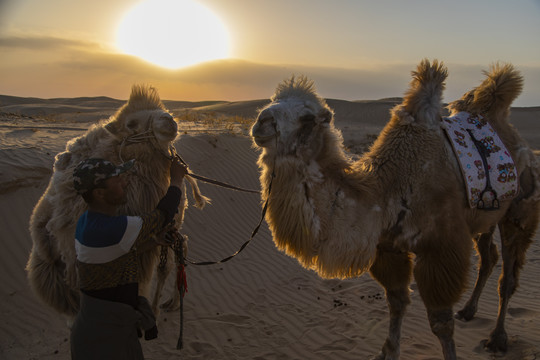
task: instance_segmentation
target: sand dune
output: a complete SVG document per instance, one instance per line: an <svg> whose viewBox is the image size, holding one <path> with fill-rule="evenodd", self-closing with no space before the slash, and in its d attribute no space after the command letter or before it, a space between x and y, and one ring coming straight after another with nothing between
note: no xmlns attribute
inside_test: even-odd
<svg viewBox="0 0 540 360"><path fill-rule="evenodd" d="M383 289L368 276L344 281L321 279L275 249L269 230L265 224L252 242L239 256L226 263L209 266L188 266L188 293L185 298L184 350L175 349L179 326L179 311L159 315L159 339L142 343L146 359L367 359L377 354L387 333L387 310ZM69 359L69 332L64 319L34 297L27 284L24 268L31 246L27 225L32 209L48 183L55 154L61 151L68 140L83 133L92 121L111 115L124 102L106 98L56 99L52 100L14 98L2 96L0 100L0 235L0 272L3 286L0 292L2 323L0 327L0 359ZM497 278L502 266L498 264L481 299L478 316L469 323L456 321L455 337L459 359L535 359L540 357L540 242L537 234L528 254L528 261L521 277L521 285L511 301L507 321L510 345L507 355L490 355L483 350L482 344L495 324L498 303ZM248 238L260 218L260 196L200 184L201 191L214 201L203 211L190 207L187 212L183 231L190 239L189 258L200 261L218 260L235 252ZM252 148L250 139L241 133L222 129L200 129L197 124L181 124L181 135L175 146L195 173L247 188L258 189L257 152ZM335 110L337 127L343 130L346 144L352 150L361 150L386 122L389 109L399 100L389 99L370 102L327 101ZM405 319L402 338L402 360L439 359L441 355L439 343L429 329L424 307L413 282L412 302ZM201 103L171 102L167 106L176 111L192 107L204 111L251 117L267 101ZM515 108L512 120L534 149L540 149L539 108ZM167 285L165 298L174 290L172 282ZM474 285L475 269L471 268L470 285ZM456 307L463 305L469 295L470 289Z"/></svg>

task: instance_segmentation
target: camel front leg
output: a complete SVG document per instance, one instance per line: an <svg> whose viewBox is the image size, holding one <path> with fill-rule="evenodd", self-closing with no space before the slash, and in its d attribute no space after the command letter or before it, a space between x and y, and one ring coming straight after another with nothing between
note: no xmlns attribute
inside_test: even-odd
<svg viewBox="0 0 540 360"><path fill-rule="evenodd" d="M445 360L454 360L457 358L454 339L453 340L454 324L453 312L452 308L437 310L428 308L427 310L430 326L433 334L435 334L439 340L442 348L443 355Z"/></svg>
<svg viewBox="0 0 540 360"><path fill-rule="evenodd" d="M405 315L407 306L410 302L408 286L407 288L396 290L390 290L386 289L386 294L387 302L390 314L388 335L383 346L380 354L373 359L375 360L390 360L399 359L400 355L400 346L402 322Z"/></svg>
<svg viewBox="0 0 540 360"><path fill-rule="evenodd" d="M409 254L401 252L386 252L378 249L376 261L370 270L371 274L385 289L387 302L390 314L388 335L385 341L381 351L373 360L398 360L400 356L400 344L402 323L407 307L410 302L410 295L409 285L412 275L412 262Z"/></svg>
<svg viewBox="0 0 540 360"><path fill-rule="evenodd" d="M433 245L426 241L427 245L418 248L414 272L419 291L427 311L429 322L432 332L439 339L442 349L444 360L456 360L456 351L453 336L454 327L453 306L458 300L464 290L468 271L471 248L469 234L464 233L460 234L456 232L454 236L441 236L435 239Z"/></svg>
<svg viewBox="0 0 540 360"><path fill-rule="evenodd" d="M454 315L456 319L467 321L471 320L477 312L479 299L484 287L496 264L499 256L496 245L493 242L493 233L496 227L492 227L488 233L482 234L474 239L477 252L479 258L479 266L477 278L474 289L469 299L463 308Z"/></svg>

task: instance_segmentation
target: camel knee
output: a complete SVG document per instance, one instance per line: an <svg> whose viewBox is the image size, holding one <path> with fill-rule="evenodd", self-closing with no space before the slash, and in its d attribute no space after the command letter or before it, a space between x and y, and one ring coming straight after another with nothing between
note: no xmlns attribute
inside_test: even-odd
<svg viewBox="0 0 540 360"><path fill-rule="evenodd" d="M410 295L409 297L410 292L407 286L406 288L397 290L386 290L387 303L391 313L390 316L404 316L407 307L410 303Z"/></svg>
<svg viewBox="0 0 540 360"><path fill-rule="evenodd" d="M440 342L445 360L454 360L457 358L456 354L455 343L453 339L454 325L454 321L451 307L448 309L442 309L438 310L428 309L428 317L431 329L434 335L436 335Z"/></svg>
<svg viewBox="0 0 540 360"><path fill-rule="evenodd" d="M431 329L434 335L436 335L440 339L452 339L454 330L454 322L453 311L450 309L436 310L432 310L428 309L428 317Z"/></svg>

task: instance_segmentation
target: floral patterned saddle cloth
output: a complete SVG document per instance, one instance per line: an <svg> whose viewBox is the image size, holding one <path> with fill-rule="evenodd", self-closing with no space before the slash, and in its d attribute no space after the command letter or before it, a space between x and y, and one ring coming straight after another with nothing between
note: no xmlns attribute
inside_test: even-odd
<svg viewBox="0 0 540 360"><path fill-rule="evenodd" d="M470 207L487 210L494 210L499 208L499 201L513 199L518 193L518 177L514 161L499 137L488 122L479 115L473 115L466 112L461 112L451 117L442 118L441 126L445 130L460 165L467 189L468 199Z"/></svg>

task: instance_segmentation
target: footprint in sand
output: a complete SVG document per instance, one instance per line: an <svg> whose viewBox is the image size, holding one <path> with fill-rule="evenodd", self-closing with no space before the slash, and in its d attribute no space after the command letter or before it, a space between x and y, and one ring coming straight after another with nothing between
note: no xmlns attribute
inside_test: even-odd
<svg viewBox="0 0 540 360"><path fill-rule="evenodd" d="M523 308L508 308L508 314L509 314L513 317L517 318L521 318L525 317L532 318L538 315L539 314L535 311L529 309Z"/></svg>

